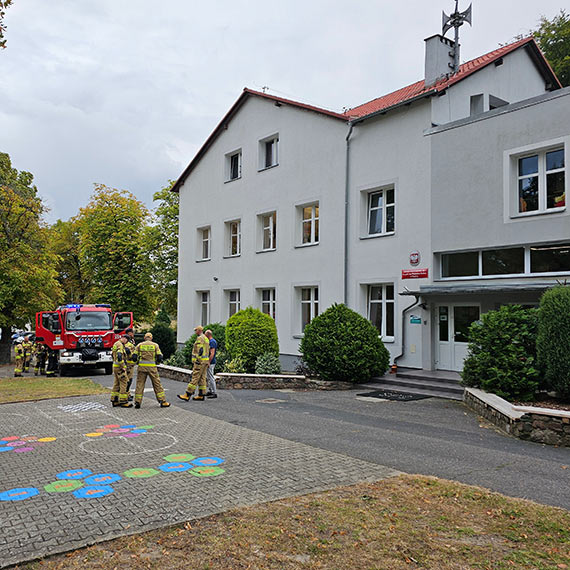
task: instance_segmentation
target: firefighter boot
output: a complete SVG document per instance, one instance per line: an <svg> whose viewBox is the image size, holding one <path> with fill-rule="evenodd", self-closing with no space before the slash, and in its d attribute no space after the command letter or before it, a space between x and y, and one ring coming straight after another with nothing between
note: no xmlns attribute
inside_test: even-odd
<svg viewBox="0 0 570 570"><path fill-rule="evenodd" d="M186 393L182 395L178 394L177 397L182 400L187 401L189 401L192 395L192 394L188 392L184 392Z"/></svg>
<svg viewBox="0 0 570 570"><path fill-rule="evenodd" d="M129 408L133 407L133 404L127 401L128 402L123 402L118 404L119 407L125 408Z"/></svg>
<svg viewBox="0 0 570 570"><path fill-rule="evenodd" d="M164 400L160 401L159 400L160 407L170 407L171 404L168 402Z"/></svg>
<svg viewBox="0 0 570 570"><path fill-rule="evenodd" d="M139 402L135 402L134 406L136 410L137 409L140 409L141 407L141 403Z"/></svg>
<svg viewBox="0 0 570 570"><path fill-rule="evenodd" d="M205 395L204 391L200 390L199 389L198 395L194 395L192 398L192 400L204 401L205 399Z"/></svg>

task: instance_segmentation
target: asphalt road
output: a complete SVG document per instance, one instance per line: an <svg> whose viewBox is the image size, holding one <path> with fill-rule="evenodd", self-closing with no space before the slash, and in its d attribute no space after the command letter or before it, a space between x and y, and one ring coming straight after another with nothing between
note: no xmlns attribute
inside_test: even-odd
<svg viewBox="0 0 570 570"><path fill-rule="evenodd" d="M163 383L168 400L174 405L237 425L410 473L430 475L484 487L514 497L524 498L570 510L570 450L523 441L507 436L488 424L480 424L478 416L460 402L434 398L405 402L387 401L358 397L359 393L369 392L374 388L363 388L351 391L312 391L308 392L236 390L220 390L218 398L204 401L184 402L175 397L184 391L185 384L164 378ZM157 405L148 380L142 407ZM112 377L93 371L92 379L108 387L112 386Z"/></svg>

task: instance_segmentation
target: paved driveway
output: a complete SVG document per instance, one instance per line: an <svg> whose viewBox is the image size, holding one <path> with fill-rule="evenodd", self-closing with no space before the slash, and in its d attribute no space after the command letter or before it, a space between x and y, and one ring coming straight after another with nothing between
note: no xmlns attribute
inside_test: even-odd
<svg viewBox="0 0 570 570"><path fill-rule="evenodd" d="M237 507L364 481L377 480L396 473L392 469L240 426L175 406L163 410L147 397L141 410L112 408L106 395L0 405L0 567L90 544L95 542L188 520Z"/></svg>

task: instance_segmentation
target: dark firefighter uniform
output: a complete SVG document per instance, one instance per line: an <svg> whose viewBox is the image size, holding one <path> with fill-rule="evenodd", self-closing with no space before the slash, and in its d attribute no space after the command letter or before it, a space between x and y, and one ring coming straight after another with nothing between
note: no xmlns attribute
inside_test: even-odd
<svg viewBox="0 0 570 570"><path fill-rule="evenodd" d="M111 394L111 401L114 407L118 406L123 407L132 407L132 404L128 402L127 385L126 362L127 356L125 348L127 337L123 336L113 345L112 349L113 361L114 383Z"/></svg>
<svg viewBox="0 0 570 570"><path fill-rule="evenodd" d="M22 341L17 340L15 346L15 362L14 377L21 377L23 369L24 363L24 349L22 345Z"/></svg>
<svg viewBox="0 0 570 570"><path fill-rule="evenodd" d="M194 344L192 352L192 361L193 365L192 378L186 389L186 393L178 396L178 398L187 401L191 398L194 400L204 400L206 393L207 370L209 365L209 351L210 353L209 339L203 333L203 327L198 326L194 329L198 337ZM197 386L198 388L198 395L192 396Z"/></svg>
<svg viewBox="0 0 570 570"><path fill-rule="evenodd" d="M47 362L46 377L54 377L58 370L58 350L51 349L47 348Z"/></svg>
<svg viewBox="0 0 570 570"><path fill-rule="evenodd" d="M158 344L152 341L152 333L146 333L143 341L136 346L136 359L138 363L135 396L135 407L140 408L143 397L147 375L150 377L156 398L161 407L167 407L171 405L165 400L165 393L160 380L157 369L156 364L162 362L163 356Z"/></svg>
<svg viewBox="0 0 570 570"><path fill-rule="evenodd" d="M30 340L29 337L25 337L24 343L23 341L22 345L24 350L24 359L23 372L29 372L30 364L32 358L33 344Z"/></svg>
<svg viewBox="0 0 570 570"><path fill-rule="evenodd" d="M35 359L34 374L35 376L42 375L46 373L47 347L44 345L36 341L34 345L33 352Z"/></svg>

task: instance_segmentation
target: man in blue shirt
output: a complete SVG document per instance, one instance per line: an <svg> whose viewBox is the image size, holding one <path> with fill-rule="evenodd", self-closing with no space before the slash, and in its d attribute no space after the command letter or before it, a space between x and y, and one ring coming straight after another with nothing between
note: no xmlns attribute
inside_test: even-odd
<svg viewBox="0 0 570 570"><path fill-rule="evenodd" d="M215 379L214 375L214 371L216 362L216 353L218 345L216 340L213 337L212 331L208 329L204 334L209 340L210 351L209 354L209 365L207 371L207 386L208 390L206 396L206 397L211 398L218 398Z"/></svg>

